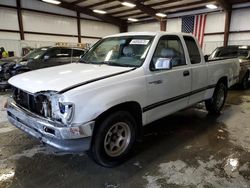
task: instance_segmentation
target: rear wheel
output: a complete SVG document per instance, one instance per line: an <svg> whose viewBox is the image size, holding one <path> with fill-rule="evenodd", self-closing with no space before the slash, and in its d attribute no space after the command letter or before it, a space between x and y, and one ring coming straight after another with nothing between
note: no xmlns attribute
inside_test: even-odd
<svg viewBox="0 0 250 188"><path fill-rule="evenodd" d="M207 111L211 113L212 114L220 114L221 111L224 105L227 95L227 89L226 85L222 82L219 82L216 87L212 98L206 101L205 100L205 104Z"/></svg>
<svg viewBox="0 0 250 188"><path fill-rule="evenodd" d="M244 90L248 88L248 82L249 76L249 72L247 72L243 78L241 85L242 89L244 89Z"/></svg>
<svg viewBox="0 0 250 188"><path fill-rule="evenodd" d="M99 164L106 167L112 167L117 165L121 163L127 159L135 143L136 137L136 123L132 115L125 111L118 111L106 117L98 126L94 136L93 137L92 147L91 149L94 160Z"/></svg>

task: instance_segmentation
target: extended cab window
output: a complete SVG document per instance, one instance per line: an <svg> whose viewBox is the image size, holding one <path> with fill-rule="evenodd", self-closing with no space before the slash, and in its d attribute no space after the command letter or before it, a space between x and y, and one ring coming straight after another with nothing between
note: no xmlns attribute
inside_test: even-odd
<svg viewBox="0 0 250 188"><path fill-rule="evenodd" d="M179 37L175 36L165 36L160 39L154 54L152 59L151 66L151 70L154 70L155 65L157 61L159 58L163 58L169 61L171 61L173 67L178 66L186 65L185 57L183 47Z"/></svg>
<svg viewBox="0 0 250 188"><path fill-rule="evenodd" d="M201 58L199 50L195 40L191 37L187 36L184 36L184 39L189 53L191 64L196 64L201 63Z"/></svg>

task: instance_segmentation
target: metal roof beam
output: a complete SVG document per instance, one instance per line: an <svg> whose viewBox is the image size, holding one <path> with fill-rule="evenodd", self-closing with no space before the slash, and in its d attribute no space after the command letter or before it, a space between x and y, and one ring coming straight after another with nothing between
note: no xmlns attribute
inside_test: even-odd
<svg viewBox="0 0 250 188"><path fill-rule="evenodd" d="M157 14L156 10L147 5L145 5L141 3L143 1L139 0L135 0L137 1L132 1L132 4L133 2L136 6L136 8L145 13L159 20L161 20L160 18L156 16L156 12ZM120 2L124 2L123 0L119 0Z"/></svg>
<svg viewBox="0 0 250 188"><path fill-rule="evenodd" d="M226 0L216 0L217 3L226 11L231 11L232 7L232 5Z"/></svg>
<svg viewBox="0 0 250 188"><path fill-rule="evenodd" d="M92 10L85 7L79 6L63 1L61 1L61 4L57 5L63 8L78 12L94 17L99 19L105 22L107 22L111 23L120 27L124 27L124 25L127 25L127 21L126 23L124 20L111 16L107 14L98 14L92 11Z"/></svg>
<svg viewBox="0 0 250 188"><path fill-rule="evenodd" d="M117 0L107 0L103 1L89 5L84 8L91 8L99 6L106 4L111 3Z"/></svg>

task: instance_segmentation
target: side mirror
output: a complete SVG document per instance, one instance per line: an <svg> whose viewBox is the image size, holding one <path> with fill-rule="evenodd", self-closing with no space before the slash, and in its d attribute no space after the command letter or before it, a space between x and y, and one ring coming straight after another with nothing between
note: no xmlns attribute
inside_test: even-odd
<svg viewBox="0 0 250 188"><path fill-rule="evenodd" d="M209 60L209 55L205 55L204 58L206 62Z"/></svg>
<svg viewBox="0 0 250 188"><path fill-rule="evenodd" d="M45 55L43 59L44 59L45 62L47 60L51 58L50 57L49 55Z"/></svg>
<svg viewBox="0 0 250 188"><path fill-rule="evenodd" d="M172 63L170 58L158 58L155 64L155 70L168 70L172 69Z"/></svg>

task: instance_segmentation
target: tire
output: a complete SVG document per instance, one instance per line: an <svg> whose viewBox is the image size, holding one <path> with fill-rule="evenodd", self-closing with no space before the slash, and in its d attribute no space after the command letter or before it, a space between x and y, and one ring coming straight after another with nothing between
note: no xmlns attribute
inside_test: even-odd
<svg viewBox="0 0 250 188"><path fill-rule="evenodd" d="M221 82L219 82L216 87L212 98L206 101L205 100L205 105L208 112L215 115L219 115L225 103L225 102L227 95L227 88L225 84Z"/></svg>
<svg viewBox="0 0 250 188"><path fill-rule="evenodd" d="M241 87L244 91L245 90L248 88L248 83L249 75L248 71L243 78L242 82L241 83Z"/></svg>
<svg viewBox="0 0 250 188"><path fill-rule="evenodd" d="M105 167L113 167L118 165L125 161L129 156L135 144L136 138L136 122L132 115L125 111L118 111L107 116L98 126L96 130L92 139L91 153L93 158L95 162Z"/></svg>

